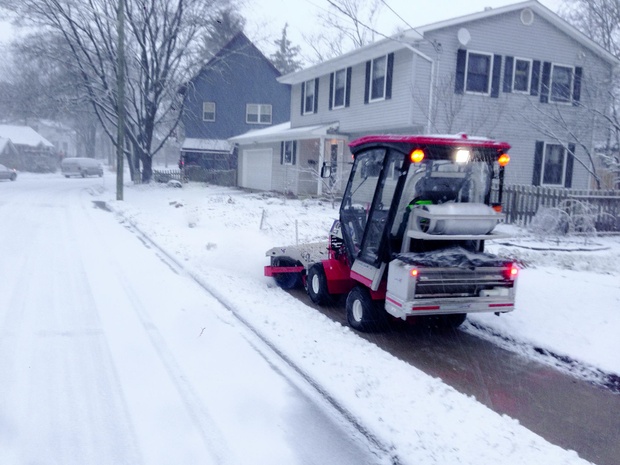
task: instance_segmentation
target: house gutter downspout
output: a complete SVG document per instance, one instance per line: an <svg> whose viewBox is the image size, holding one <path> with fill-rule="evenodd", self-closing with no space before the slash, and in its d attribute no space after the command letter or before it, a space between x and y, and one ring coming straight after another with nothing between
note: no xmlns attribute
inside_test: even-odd
<svg viewBox="0 0 620 465"><path fill-rule="evenodd" d="M425 54L421 52L408 43L403 41L403 45L410 50L415 54L427 61L431 64L431 73L429 87L429 98L428 107L427 124L426 131L428 135L431 131L431 117L433 109L434 96L435 72L435 64L434 60Z"/></svg>

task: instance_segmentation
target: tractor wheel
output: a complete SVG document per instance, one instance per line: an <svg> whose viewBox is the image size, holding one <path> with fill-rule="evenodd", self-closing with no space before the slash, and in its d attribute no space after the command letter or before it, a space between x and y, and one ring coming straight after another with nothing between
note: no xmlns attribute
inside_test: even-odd
<svg viewBox="0 0 620 465"><path fill-rule="evenodd" d="M367 332L375 331L381 329L386 324L386 314L383 305L383 301L376 301L371 298L370 293L367 288L356 286L349 293L347 297L346 304L347 319L350 326L358 331Z"/></svg>
<svg viewBox="0 0 620 465"><path fill-rule="evenodd" d="M285 290L289 290L300 286L302 281L300 273L278 273L273 276L276 282L279 287ZM272 259L272 266L279 266L283 267L298 266L302 264L290 258L286 257L277 257Z"/></svg>
<svg viewBox="0 0 620 465"><path fill-rule="evenodd" d="M306 284L307 282L307 292L313 302L320 306L328 304L332 302L333 298L331 294L329 294L327 286L327 279L325 273L324 268L322 263L315 263L309 268Z"/></svg>

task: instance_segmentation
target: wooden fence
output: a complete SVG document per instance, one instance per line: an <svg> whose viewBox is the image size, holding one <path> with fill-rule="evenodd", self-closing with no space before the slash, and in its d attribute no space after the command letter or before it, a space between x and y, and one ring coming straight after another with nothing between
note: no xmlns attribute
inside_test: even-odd
<svg viewBox="0 0 620 465"><path fill-rule="evenodd" d="M519 185L508 185L504 187L502 203L504 212L507 216L507 223L525 226L530 223L540 207L557 208L564 210L571 216L583 212L584 207L588 209L588 213L594 217L594 224L598 232L620 232L620 190L583 190ZM497 190L494 189L494 199L497 200Z"/></svg>

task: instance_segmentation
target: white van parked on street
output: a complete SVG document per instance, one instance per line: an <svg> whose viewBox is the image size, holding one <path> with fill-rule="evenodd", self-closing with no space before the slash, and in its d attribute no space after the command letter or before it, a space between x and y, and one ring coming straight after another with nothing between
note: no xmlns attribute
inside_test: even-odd
<svg viewBox="0 0 620 465"><path fill-rule="evenodd" d="M62 174L67 178L71 176L79 176L84 177L94 175L101 177L103 176L103 167L101 163L93 158L79 157L73 158L66 158L62 160L61 165Z"/></svg>

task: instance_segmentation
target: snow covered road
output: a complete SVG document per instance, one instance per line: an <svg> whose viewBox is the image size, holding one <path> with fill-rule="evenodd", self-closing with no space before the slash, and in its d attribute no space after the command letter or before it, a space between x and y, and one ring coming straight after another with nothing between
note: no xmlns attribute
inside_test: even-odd
<svg viewBox="0 0 620 465"><path fill-rule="evenodd" d="M24 176L15 183L0 185L0 449L0 461L3 465L40 464L270 464L383 463L362 437L330 410L318 396L276 359L269 359L260 341L244 330L221 304L160 259L148 245L140 246L135 235L121 227L112 215L94 207L87 193L97 194L109 180L93 179L36 178Z"/></svg>

